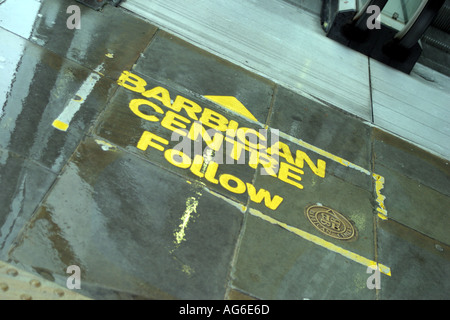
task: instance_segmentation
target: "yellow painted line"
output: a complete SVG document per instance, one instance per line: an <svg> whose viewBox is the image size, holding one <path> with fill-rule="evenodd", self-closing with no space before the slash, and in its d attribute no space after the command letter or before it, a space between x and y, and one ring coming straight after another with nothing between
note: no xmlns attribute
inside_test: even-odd
<svg viewBox="0 0 450 320"><path fill-rule="evenodd" d="M69 124L65 123L58 119L57 119L53 121L52 126L61 131L67 131Z"/></svg>
<svg viewBox="0 0 450 320"><path fill-rule="evenodd" d="M247 211L247 206L246 206L228 198L225 196L206 187L206 185L202 184L203 189L212 195L223 200L236 208L242 212L240 213L245 213L246 209Z"/></svg>
<svg viewBox="0 0 450 320"><path fill-rule="evenodd" d="M373 175L372 175L375 180L375 186L376 196L377 194L376 202L378 203L378 207L377 209L378 215L381 219L386 220L388 219L387 215L387 211L385 206L384 201L387 197L383 195L382 196L381 191L384 187L384 183L385 181L384 177L374 173Z"/></svg>
<svg viewBox="0 0 450 320"><path fill-rule="evenodd" d="M99 72L103 69L103 64L101 64L93 71L79 89L75 96L78 97L69 101L69 102L59 116L53 121L52 126L57 129L65 132L68 128L71 121L75 115L79 110L86 99L92 91L97 83L100 79Z"/></svg>
<svg viewBox="0 0 450 320"><path fill-rule="evenodd" d="M99 145L100 145L103 151L116 151L117 149L118 148L114 146L108 142L104 141L105 140L96 139L95 142Z"/></svg>
<svg viewBox="0 0 450 320"><path fill-rule="evenodd" d="M279 226L286 230L291 232L300 237L324 248L339 254L360 264L368 267L377 265L380 271L381 272L391 277L391 272L390 268L386 266L369 259L345 249L338 246L321 238L311 234L299 229L286 224L264 214L257 210L249 208L249 212L250 214L274 225Z"/></svg>
<svg viewBox="0 0 450 320"><path fill-rule="evenodd" d="M377 266L381 273L391 276L391 269L387 266L381 264L345 249L340 247L317 236L311 234L300 229L291 226L277 220L259 211L240 204L204 186L203 189L209 193L223 200L237 208L243 213L248 209L248 212L253 216L275 225L279 226L286 230L291 232L300 237L333 252L340 254L349 259L367 267L372 267Z"/></svg>
<svg viewBox="0 0 450 320"><path fill-rule="evenodd" d="M386 196L382 195L381 191L384 187L385 180L382 176L375 173L371 174L372 173L368 170L351 162L326 151L308 143L300 139L295 138L283 132L279 131L279 136L284 138L295 144L299 145L305 148L323 156L336 162L342 165L356 170L366 175L371 175L375 180L375 190L377 197L376 202L378 203L378 207L376 209L379 217L384 220L388 219L386 207L384 203Z"/></svg>
<svg viewBox="0 0 450 320"><path fill-rule="evenodd" d="M370 171L362 167L342 158L324 150L317 147L297 138L295 138L285 133L280 131L280 137L287 139L287 140L303 147L314 152L334 161L342 165L356 170L367 175L371 175Z"/></svg>

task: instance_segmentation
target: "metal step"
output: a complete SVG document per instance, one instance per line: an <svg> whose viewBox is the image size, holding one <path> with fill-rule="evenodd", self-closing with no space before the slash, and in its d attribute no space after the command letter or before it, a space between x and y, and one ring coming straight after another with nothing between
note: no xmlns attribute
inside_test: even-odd
<svg viewBox="0 0 450 320"><path fill-rule="evenodd" d="M450 76L450 0L446 0L432 24L422 38L422 46L423 50L421 58L419 59L419 63L427 66L445 75Z"/></svg>
<svg viewBox="0 0 450 320"><path fill-rule="evenodd" d="M430 45L434 46L434 47L447 53L450 53L450 34L443 31L442 30L435 27L430 27L427 31L422 39L422 41Z"/></svg>
<svg viewBox="0 0 450 320"><path fill-rule="evenodd" d="M440 10L437 16L433 22L432 25L434 27L449 34L450 34L450 0L446 0L446 1Z"/></svg>

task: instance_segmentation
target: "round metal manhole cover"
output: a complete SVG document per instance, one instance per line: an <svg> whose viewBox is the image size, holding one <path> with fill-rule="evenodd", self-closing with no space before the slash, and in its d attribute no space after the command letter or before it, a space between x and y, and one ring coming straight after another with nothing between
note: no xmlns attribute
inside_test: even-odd
<svg viewBox="0 0 450 320"><path fill-rule="evenodd" d="M325 206L319 205L311 205L305 209L305 214L307 218L313 225L316 229L325 234L336 239L343 240L355 240L357 237L357 230L349 220L344 216L340 213L333 209Z"/></svg>

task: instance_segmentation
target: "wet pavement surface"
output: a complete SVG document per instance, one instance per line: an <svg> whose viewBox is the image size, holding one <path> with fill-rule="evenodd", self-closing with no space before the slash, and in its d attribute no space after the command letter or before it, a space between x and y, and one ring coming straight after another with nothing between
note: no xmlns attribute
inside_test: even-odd
<svg viewBox="0 0 450 320"><path fill-rule="evenodd" d="M74 265L81 269L81 289L73 291L93 299L444 299L450 298L450 241L448 208L450 204L450 169L447 160L436 157L312 97L299 95L193 46L118 7L107 5L99 12L67 0L27 0L28 12L20 11L8 0L0 4L0 69L0 260L65 287L68 267ZM67 9L71 4L81 7L81 29L67 29ZM371 268L378 264L380 275L374 282ZM312 213L307 209L314 205L330 207ZM381 288L369 288L379 280Z"/></svg>

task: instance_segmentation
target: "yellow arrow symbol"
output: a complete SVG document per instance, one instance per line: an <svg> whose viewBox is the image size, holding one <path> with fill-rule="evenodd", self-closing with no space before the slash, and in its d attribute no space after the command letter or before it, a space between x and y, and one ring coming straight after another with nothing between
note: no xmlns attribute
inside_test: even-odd
<svg viewBox="0 0 450 320"><path fill-rule="evenodd" d="M207 95L209 96L204 96L208 99L213 101L226 108L231 110L245 117L255 121L258 121L242 103L236 98L232 96L215 96Z"/></svg>

